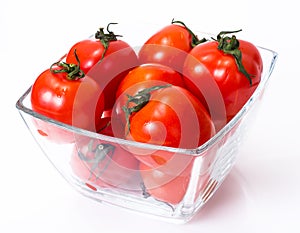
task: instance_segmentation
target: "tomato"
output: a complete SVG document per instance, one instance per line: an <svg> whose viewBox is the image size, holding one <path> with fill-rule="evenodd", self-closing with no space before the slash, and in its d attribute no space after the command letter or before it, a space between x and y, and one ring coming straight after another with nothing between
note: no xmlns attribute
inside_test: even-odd
<svg viewBox="0 0 300 233"><path fill-rule="evenodd" d="M100 94L101 92L101 88L93 79L88 76L82 77L84 73L80 73L80 78L78 72L81 72L75 64L69 64L62 62L58 62L40 74L35 81L32 87L31 94L31 102L33 110L45 116L63 123L89 130L97 131L97 129L104 106L104 96ZM46 122L40 121L36 121L37 129L40 134L57 143L66 143L74 141L74 137L73 133L60 129L60 128Z"/></svg>
<svg viewBox="0 0 300 233"><path fill-rule="evenodd" d="M80 67L82 71L97 81L104 89L104 94L106 98L105 107L106 110L111 109L115 100L114 98L114 94L119 83L131 68L136 66L138 64L137 55L131 46L125 41L118 39L120 35L116 35L108 29L111 23L107 27L108 33L105 33L103 28L101 28L95 33L95 37L83 40L78 42L73 45L67 54L66 59L66 63L75 63L76 61L75 50L80 61Z"/></svg>
<svg viewBox="0 0 300 233"><path fill-rule="evenodd" d="M173 167L168 165L163 166L156 168L152 168L148 166L143 163L140 163L139 168L143 180L144 190L144 197L151 196L157 200L165 202L174 205L180 203L183 199L188 189L190 182L193 163L194 160L190 160L190 161L183 170L180 171ZM209 179L209 172L204 173L199 175L197 184L195 197L198 197L199 193L204 191ZM196 174L193 175L196 176Z"/></svg>
<svg viewBox="0 0 300 233"><path fill-rule="evenodd" d="M129 100L127 105L123 108L127 114L127 124L125 130L125 137L129 140L145 143L163 146L179 148L196 148L211 138L215 134L215 129L210 117L206 110L199 100L195 97L187 90L178 86L167 85L163 86L156 86L154 88L145 89L142 97L138 96L138 99L146 100L143 102L136 102L136 96L129 96ZM136 157L143 162L154 167L165 163L173 157L175 153L170 153L157 151L149 153L146 157L144 153L140 153L134 149L131 152L136 154ZM129 108L129 102L137 104Z"/></svg>
<svg viewBox="0 0 300 233"><path fill-rule="evenodd" d="M152 35L143 45L140 50L138 54L139 60L143 63L157 63L169 66L178 71L181 72L182 68L182 65L187 54L196 44L201 43L206 39L199 40L195 34L182 22L173 20L171 24L164 27Z"/></svg>
<svg viewBox="0 0 300 233"><path fill-rule="evenodd" d="M171 68L163 65L152 63L143 64L131 70L124 78L120 84L117 90L116 95L116 101L113 112L113 115L121 120L125 125L126 121L123 107L126 103L128 99L128 95L134 96L140 91L153 86L157 85L161 85L170 84L184 87L184 82L181 74L180 74Z"/></svg>
<svg viewBox="0 0 300 233"><path fill-rule="evenodd" d="M137 141L142 142L173 147L188 148L195 148L207 141L214 133L214 127L207 112L203 106L192 94L182 87L169 85L153 92L148 102L138 111L130 117L130 134L131 138ZM165 133L165 138L161 137Z"/></svg>
<svg viewBox="0 0 300 233"><path fill-rule="evenodd" d="M221 94L223 101L225 114L219 111L219 115L224 117L223 125L218 127L219 129L232 119L249 99L257 87L261 79L261 75L263 67L262 59L258 50L252 43L242 40L237 40L235 36L229 37L223 35L231 32L221 32L218 36L218 40L204 43L198 45L192 49L184 64L183 73L187 88L205 104L211 111L218 111L217 109L222 109L219 92ZM216 83L217 88L213 87L212 80Z"/></svg>
<svg viewBox="0 0 300 233"><path fill-rule="evenodd" d="M71 158L70 164L74 174L80 178L90 188L95 190L99 187L116 187L128 189L134 189L132 180L139 179L138 162L133 155L124 149L119 144L104 142L100 140L88 138L79 138L74 146Z"/></svg>

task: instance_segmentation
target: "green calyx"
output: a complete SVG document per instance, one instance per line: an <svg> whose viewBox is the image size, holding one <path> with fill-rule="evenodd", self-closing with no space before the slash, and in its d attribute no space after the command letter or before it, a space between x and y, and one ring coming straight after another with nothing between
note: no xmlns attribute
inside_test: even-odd
<svg viewBox="0 0 300 233"><path fill-rule="evenodd" d="M122 37L122 35L117 35L110 31L109 26L113 24L118 24L116 23L109 23L106 29L107 33L104 32L104 28L99 28L99 29L95 34L95 38L99 40L103 46L104 48L104 50L101 57L100 62L103 59L111 41L117 41L117 37Z"/></svg>
<svg viewBox="0 0 300 233"><path fill-rule="evenodd" d="M55 74L60 73L67 73L66 78L69 80L76 80L84 77L85 75L85 74L80 68L80 62L75 49L74 52L76 59L76 60L78 64L68 63L61 61L56 62L51 65L50 67L50 71ZM59 67L59 69L54 69L55 65L57 67Z"/></svg>
<svg viewBox="0 0 300 233"><path fill-rule="evenodd" d="M226 35L229 34L234 33L242 31L240 28L240 30L234 31L222 31L217 35L218 49L222 51L226 54L232 55L234 58L239 71L243 74L245 75L245 76L248 80L250 84L250 87L252 84L252 75L248 73L242 63L242 53L239 48L239 42L236 37L235 35L234 35L230 37Z"/></svg>
<svg viewBox="0 0 300 233"><path fill-rule="evenodd" d="M146 88L138 92L136 95L132 96L127 94L127 98L128 98L125 106L122 107L123 112L124 110L127 126L127 135L130 131L130 117L133 113L137 112L143 108L149 101L151 96L151 92L164 88L170 87L171 85L172 84L168 84L166 85L161 85L155 86L148 88ZM131 107L129 107L130 103L131 103L135 104Z"/></svg>
<svg viewBox="0 0 300 233"><path fill-rule="evenodd" d="M195 35L193 31L188 28L182 21L175 21L173 18L171 23L174 24L179 24L183 26L190 34L192 38L191 45L193 47L194 47L199 44L206 42L207 40L206 38L202 38L200 41L197 36L198 35Z"/></svg>

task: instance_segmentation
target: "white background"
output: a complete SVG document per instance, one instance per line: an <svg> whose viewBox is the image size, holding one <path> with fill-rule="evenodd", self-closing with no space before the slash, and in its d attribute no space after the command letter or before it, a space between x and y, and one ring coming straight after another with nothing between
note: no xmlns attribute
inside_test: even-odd
<svg viewBox="0 0 300 233"><path fill-rule="evenodd" d="M57 1L10 0L0 2L0 102L1 112L0 131L1 135L0 172L0 232L74 232L173 232L207 232L300 232L300 170L299 105L300 98L299 52L299 9L294 0L276 1L249 0L207 1L171 1L167 0L137 1L125 0L103 1ZM72 189L56 171L42 153L32 138L15 107L15 103L20 96L33 82L39 73L59 58L73 43L86 37L102 26L110 22L124 23L129 22L169 24L172 18L183 21L192 28L198 28L202 31L216 33L222 30L244 29L239 36L254 43L274 50L279 53L279 58L264 98L264 102L245 143L241 149L236 165L216 194L190 223L183 225L174 225L151 219L113 207L106 206L85 198Z"/></svg>

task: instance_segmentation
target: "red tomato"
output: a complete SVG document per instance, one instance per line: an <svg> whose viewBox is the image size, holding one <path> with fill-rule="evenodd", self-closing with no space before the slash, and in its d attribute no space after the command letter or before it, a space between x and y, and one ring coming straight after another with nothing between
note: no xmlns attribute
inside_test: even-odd
<svg viewBox="0 0 300 233"><path fill-rule="evenodd" d="M113 115L121 120L125 125L126 121L125 112L124 114L123 106L125 106L128 99L128 95L135 96L138 92L148 88L158 85L163 85L170 84L178 86L184 86L182 75L175 71L169 67L163 65L157 64L143 64L131 70L122 81L119 86L116 95L116 101L113 112Z"/></svg>
<svg viewBox="0 0 300 233"><path fill-rule="evenodd" d="M134 156L117 144L105 142L99 140L87 138L80 138L75 144L71 158L70 164L74 174L80 178L89 187L95 190L99 187L118 187L128 189L134 188L132 180L139 178L138 163Z"/></svg>
<svg viewBox="0 0 300 233"><path fill-rule="evenodd" d="M214 126L208 113L199 100L188 91L181 86L162 86L158 89L152 92L148 100L143 103L138 103L130 108L128 104L125 107L125 112L130 112L125 130L127 139L139 142L171 147L182 148L196 148L211 138L215 132ZM168 153L154 152L146 156L142 153L132 151L139 160L154 167L162 164L170 160L175 155ZM131 102L135 103L135 96L133 96L128 103ZM146 97L141 98L146 100Z"/></svg>
<svg viewBox="0 0 300 233"><path fill-rule="evenodd" d="M225 116L225 122L217 127L219 129L232 119L249 99L257 87L261 79L261 75L263 67L262 59L258 50L253 44L243 40L237 40L235 36L229 37L222 37L222 34L218 34L218 41L212 41L197 45L191 51L185 62L183 72L187 88L205 104L210 111L215 111L220 116ZM221 93L225 109L221 107L220 94ZM210 78L216 83L214 88ZM224 114L222 108L226 112Z"/></svg>
<svg viewBox="0 0 300 233"><path fill-rule="evenodd" d="M103 95L100 95L101 89L97 83L94 80L87 76L78 78L76 72L69 67L75 68L76 66L65 64L67 63L57 63L57 64L41 73L32 86L31 95L31 102L33 110L48 117L66 124L94 131L96 131L103 111L104 103L104 99ZM74 137L73 133L65 131L48 123L41 121L37 121L38 132L42 135L58 143L74 142ZM69 71L65 70L67 66L71 69ZM75 76L69 76L69 74L73 74Z"/></svg>
<svg viewBox="0 0 300 233"><path fill-rule="evenodd" d="M173 20L171 25L166 26L161 29L151 36L144 44L141 48L138 54L139 60L143 63L158 63L169 66L177 71L181 72L182 69L182 65L187 54L192 48L194 46L199 43L202 43L206 39L199 40L195 34L182 22Z"/></svg>
<svg viewBox="0 0 300 233"><path fill-rule="evenodd" d="M104 90L104 94L106 98L105 107L106 110L111 109L115 100L114 97L118 84L131 68L135 67L138 63L137 56L132 47L125 41L116 38L120 35L116 35L108 29L111 24L108 24L107 29L108 33L104 33L104 29L100 28L95 37L80 41L73 45L66 56L66 62L76 64L77 60L75 54L75 50L80 62L80 67L83 71L85 73L96 80Z"/></svg>
<svg viewBox="0 0 300 233"><path fill-rule="evenodd" d="M146 198L148 194L149 195L158 200L174 205L180 203L183 199L186 194L191 178L191 171L194 160L190 160L190 162L186 164L184 169L180 171L175 167L167 165L156 168L152 168L148 166L141 162L139 166L140 172L143 180L144 190L144 194ZM195 199L197 198L200 192L203 192L207 184L209 177L209 173L207 172L203 174L199 174L197 186L196 191Z"/></svg>
<svg viewBox="0 0 300 233"><path fill-rule="evenodd" d="M173 147L188 148L195 148L207 141L214 133L214 127L207 112L200 102L189 92L184 88L176 86L167 86L153 92L148 102L143 107L130 117L130 138L137 141L142 142ZM165 132L165 138L162 137Z"/></svg>

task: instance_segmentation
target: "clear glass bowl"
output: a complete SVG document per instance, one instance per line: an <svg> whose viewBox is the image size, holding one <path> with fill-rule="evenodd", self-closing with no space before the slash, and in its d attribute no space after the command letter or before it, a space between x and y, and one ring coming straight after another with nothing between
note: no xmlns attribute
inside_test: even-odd
<svg viewBox="0 0 300 233"><path fill-rule="evenodd" d="M58 171L74 188L85 196L100 202L110 204L171 222L178 223L184 223L190 220L212 196L218 189L234 165L239 148L249 125L261 100L277 59L277 53L268 49L258 47L262 57L264 69L261 82L252 96L235 117L211 139L196 149L183 149L166 147L134 142L104 135L71 126L46 117L32 110L30 102L31 86L17 101L16 106L25 123L41 149ZM163 154L169 154L173 157L166 165L142 172L146 177L148 172L155 176L160 178L160 183L156 187L153 183L154 192L163 192L168 189L169 196L175 195L176 199L168 201L158 200L150 195L143 184L140 170L135 166L128 166L114 158L127 156L128 151L148 156ZM38 130L39 123L53 130L58 130L62 133L72 134L75 140L71 143L59 144L47 139L47 135ZM90 153L94 157L89 157ZM132 160L132 164L136 163Z"/></svg>

